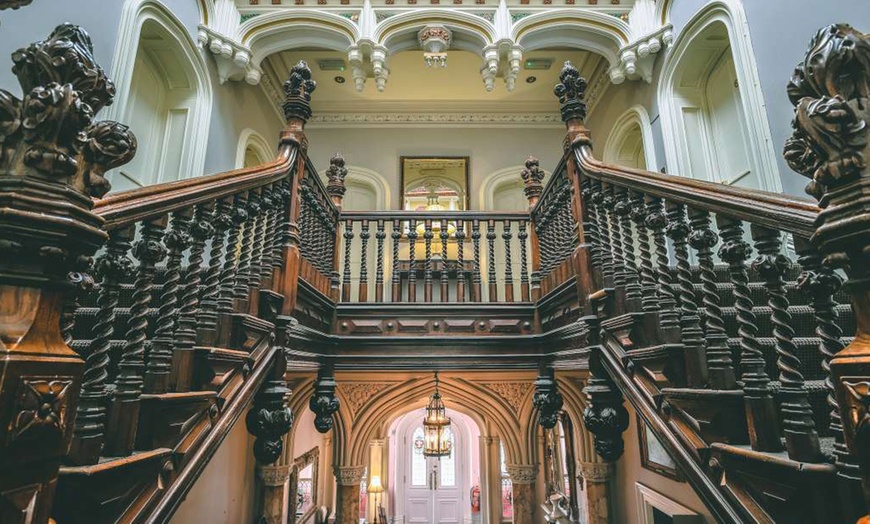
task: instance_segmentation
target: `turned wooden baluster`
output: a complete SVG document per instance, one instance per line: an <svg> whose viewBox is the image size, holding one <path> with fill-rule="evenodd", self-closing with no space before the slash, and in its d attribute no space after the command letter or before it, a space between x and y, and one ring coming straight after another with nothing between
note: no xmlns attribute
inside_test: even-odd
<svg viewBox="0 0 870 524"><path fill-rule="evenodd" d="M782 253L781 232L753 224L750 228L758 255L751 265L763 279L768 295L768 305L772 311L773 334L781 387L779 392L782 423L788 455L793 460L804 462L821 462L822 456L818 435L815 428L808 396L803 375L799 370L800 364L794 339L794 330L791 326L792 318L788 311L789 303L787 298L783 276L790 265L789 261Z"/></svg>
<svg viewBox="0 0 870 524"><path fill-rule="evenodd" d="M637 232L639 251L642 300L642 308L644 312L653 313L659 311L659 304L656 295L656 275L653 264L649 234L646 224L648 214L643 193L632 191L630 200L631 208L630 218L633 222Z"/></svg>
<svg viewBox="0 0 870 524"><path fill-rule="evenodd" d="M260 280L262 289L272 289L274 284L273 277L274 268L280 262L276 262L276 258L281 258L278 249L280 245L279 220L284 208L283 185L283 181L273 185L269 195L270 199L269 209L266 220L266 241L265 248L260 266L261 270Z"/></svg>
<svg viewBox="0 0 870 524"><path fill-rule="evenodd" d="M215 234L212 224L215 202L208 202L197 206L194 216L189 228L189 234L192 241L188 258L188 266L179 295L180 299L170 380L170 389L179 392L190 391L193 380L194 348L196 342L196 318L200 302L199 297L203 273L203 257L206 241Z"/></svg>
<svg viewBox="0 0 870 524"><path fill-rule="evenodd" d="M340 213L343 207L343 198L346 193L345 179L347 175L347 170L345 166L345 160L341 154L337 153L330 159L330 166L326 172L328 181L326 191L339 214L335 219L332 225L332 233L330 238L332 247L329 273L330 277L330 294L333 301L338 301L340 297L340 262L341 252L340 248L341 240L341 229L339 225Z"/></svg>
<svg viewBox="0 0 870 524"><path fill-rule="evenodd" d="M299 251L303 258L309 261L313 250L313 244L315 236L314 228L315 220L313 211L315 198L309 184L311 183L307 178L303 177L299 184L299 191L301 198L299 205L300 209L298 223L300 240L299 247Z"/></svg>
<svg viewBox="0 0 870 524"><path fill-rule="evenodd" d="M134 244L133 255L139 262L124 347L118 367L118 374L115 384L115 391L109 413L104 451L104 456L126 456L132 453L138 427L140 399L144 385L145 364L144 360L148 309L152 299L152 293L156 264L166 257L167 252L162 242L163 233L167 223L167 216L163 216L142 223L139 240Z"/></svg>
<svg viewBox="0 0 870 524"><path fill-rule="evenodd" d="M521 300L528 303L531 300L528 267L528 251L527 242L529 237L528 230L527 221L521 220L519 223L518 238L520 250L520 278Z"/></svg>
<svg viewBox="0 0 870 524"><path fill-rule="evenodd" d="M457 291L456 298L457 302L463 302L467 299L465 297L466 289L466 274L464 262L465 236L465 224L463 220L459 220L457 223L456 237L457 247Z"/></svg>
<svg viewBox="0 0 870 524"><path fill-rule="evenodd" d="M442 302L449 302L449 290L448 267L448 240L449 236L448 227L448 223L446 219L442 219L440 222L440 233L441 251L440 300Z"/></svg>
<svg viewBox="0 0 870 524"><path fill-rule="evenodd" d="M472 288L472 301L477 302L482 302L481 271L481 265L480 240L481 236L480 229L480 221L476 219L472 221L472 229L473 259Z"/></svg>
<svg viewBox="0 0 870 524"><path fill-rule="evenodd" d="M428 303L432 302L432 287L433 283L432 268L432 240L433 236L432 224L432 220L426 219L424 223L424 240L425 254L424 277L424 301Z"/></svg>
<svg viewBox="0 0 870 524"><path fill-rule="evenodd" d="M602 190L604 194L604 198L602 203L603 208L606 212L610 235L613 272L613 286L620 290L624 290L626 282L626 275L622 235L617 215L614 210L617 202L614 192L615 188L610 185L603 185Z"/></svg>
<svg viewBox="0 0 870 524"><path fill-rule="evenodd" d="M249 293L249 285L253 269L254 242L257 226L260 222L261 206L260 190L253 190L248 194L247 209L248 214L243 233L240 251L240 257L235 285L233 291L233 309L237 312L244 312L248 311Z"/></svg>
<svg viewBox="0 0 870 524"><path fill-rule="evenodd" d="M498 287L496 267L495 246L495 240L497 236L495 229L495 221L489 220L487 223L487 230L486 237L487 241L488 285L488 302L498 302Z"/></svg>
<svg viewBox="0 0 870 524"><path fill-rule="evenodd" d="M687 244L690 228L686 218L685 206L677 203L667 202L667 213L668 223L665 234L673 241L676 264L676 271L678 286L678 299L680 310L680 324L682 336L683 352L686 364L686 378L689 386L699 388L705 386L707 382L707 367L705 349L705 343L701 327L696 296L695 296Z"/></svg>
<svg viewBox="0 0 870 524"><path fill-rule="evenodd" d="M626 311L636 312L642 310L642 290L639 280L631 220L632 204L629 198L629 191L623 187L617 187L614 194L616 201L613 212L619 217L619 223L622 234L624 257L626 288Z"/></svg>
<svg viewBox="0 0 870 524"><path fill-rule="evenodd" d="M201 296L199 309L197 315L197 343L204 346L213 345L216 341L216 337L218 313L218 300L220 292L223 256L227 239L227 232L233 227L232 213L232 196L218 200L212 223L214 231L209 250L209 261Z"/></svg>
<svg viewBox="0 0 870 524"><path fill-rule="evenodd" d="M263 256L266 251L266 240L267 224L272 206L272 192L271 187L266 187L262 189L260 196L260 209L254 232L254 238L252 248L251 261L248 279L248 290L247 299L248 307L246 312L255 317L258 313L259 301L259 292L262 281L262 272L264 264Z"/></svg>
<svg viewBox="0 0 870 524"><path fill-rule="evenodd" d="M170 230L163 238L163 243L169 251L165 271L165 279L160 297L160 305L153 338L147 361L144 388L145 393L159 394L169 391L169 381L175 345L174 334L178 311L178 301L181 279L181 264L184 251L188 248L189 240L188 230L192 216L193 208L173 212Z"/></svg>
<svg viewBox="0 0 870 524"><path fill-rule="evenodd" d="M661 199L653 197L646 199L648 212L645 222L646 226L653 234L656 258L656 270L660 311L660 332L665 343L679 343L681 334L679 313L676 308L676 294L673 284L673 277L670 267L665 229L668 222Z"/></svg>
<svg viewBox="0 0 870 524"><path fill-rule="evenodd" d="M402 225L401 221L395 219L391 221L391 238L392 242L391 246L392 250L391 276L392 296L392 302L401 302L401 276L399 268L399 253L400 241L402 234Z"/></svg>
<svg viewBox="0 0 870 524"><path fill-rule="evenodd" d="M513 268L512 267L512 248L511 241L513 236L511 228L513 223L505 219L502 223L502 238L504 242L505 256L505 302L514 302Z"/></svg>
<svg viewBox="0 0 870 524"><path fill-rule="evenodd" d="M99 459L105 437L106 409L109 399L109 392L107 388L108 369L110 362L110 344L114 334L120 286L133 272L133 264L128 255L135 232L135 227L125 227L111 231L105 253L95 263L95 275L100 278L100 290L97 304L98 309L93 330L94 334L89 345L76 415L74 433L69 458L74 464L81 465L95 464Z"/></svg>
<svg viewBox="0 0 870 524"><path fill-rule="evenodd" d="M602 280L604 288L614 288L614 280L613 245L611 237L609 222L606 218L605 201L606 196L600 181L596 180L592 182L592 208L594 212L595 220L598 226L599 237L601 249L599 254L602 271Z"/></svg>
<svg viewBox="0 0 870 524"><path fill-rule="evenodd" d="M593 202L594 198L593 181L587 177L583 177L581 181L581 192L585 209L585 214L583 226L586 240L589 245L590 261L594 268L601 270L601 253L602 249L599 228L597 208ZM641 244L641 251L644 249Z"/></svg>
<svg viewBox="0 0 870 524"><path fill-rule="evenodd" d="M751 247L743 240L743 222L717 214L717 223L722 241L718 254L729 265L730 279L733 286L740 344L740 366L751 446L753 450L776 452L782 451L778 419L769 378L765 370L765 359L760 345L757 339L758 330L756 317L752 310L754 305L750 295L749 280L745 263L751 252Z"/></svg>
<svg viewBox="0 0 870 524"><path fill-rule="evenodd" d="M408 288L408 302L417 302L416 281L417 277L416 256L416 241L418 236L417 231L417 220L412 218L409 222L409 230L408 234L409 242L409 265Z"/></svg>
<svg viewBox="0 0 870 524"><path fill-rule="evenodd" d="M702 287L702 300L704 308L704 331L706 346L709 388L719 390L731 390L737 387L735 373L721 309L713 258L713 249L719 241L719 237L711 227L710 214L706 210L690 208L689 213L692 231L689 237L689 244L696 250Z"/></svg>
<svg viewBox="0 0 870 524"><path fill-rule="evenodd" d="M360 269L358 287L358 302L367 302L368 298L368 272L367 265L368 259L368 241L370 237L370 228L368 220L362 220L361 225L360 238L361 242L360 263Z"/></svg>
<svg viewBox="0 0 870 524"><path fill-rule="evenodd" d="M375 302L384 302L384 243L386 236L384 220L377 220L376 241L376 269L375 292Z"/></svg>
<svg viewBox="0 0 870 524"><path fill-rule="evenodd" d="M351 258L352 242L354 237L353 226L353 222L350 220L346 220L344 226L344 233L343 237L344 241L344 263L342 281L342 302L349 302L351 299L351 266L352 262Z"/></svg>
<svg viewBox="0 0 870 524"><path fill-rule="evenodd" d="M220 292L217 309L219 313L228 314L233 313L233 292L238 274L237 269L239 262L237 250L244 225L248 219L247 202L247 192L236 195L232 206L231 217L233 223L225 247L224 264L221 276Z"/></svg>

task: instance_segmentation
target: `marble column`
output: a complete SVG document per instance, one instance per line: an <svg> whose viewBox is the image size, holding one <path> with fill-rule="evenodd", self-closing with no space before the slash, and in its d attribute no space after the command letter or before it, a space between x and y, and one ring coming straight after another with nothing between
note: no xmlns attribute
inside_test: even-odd
<svg viewBox="0 0 870 524"><path fill-rule="evenodd" d="M285 488L289 477L292 466L286 465L274 465L268 466L258 465L257 470L263 491L261 520L259 521L268 524L282 524L283 520Z"/></svg>
<svg viewBox="0 0 870 524"><path fill-rule="evenodd" d="M586 504L588 516L587 524L609 524L610 520L609 497L609 482L613 475L613 465L610 463L592 462L580 462L580 468L582 476L586 482Z"/></svg>
<svg viewBox="0 0 870 524"><path fill-rule="evenodd" d="M360 499L360 486L365 469L365 466L334 466L334 474L337 482L336 501L336 509L335 524L358 524L360 516L359 497Z"/></svg>
<svg viewBox="0 0 870 524"><path fill-rule="evenodd" d="M512 465L507 466L508 473L510 477L512 484L514 524L533 524L535 521L534 515L535 511L535 496L534 492L538 469L538 465Z"/></svg>

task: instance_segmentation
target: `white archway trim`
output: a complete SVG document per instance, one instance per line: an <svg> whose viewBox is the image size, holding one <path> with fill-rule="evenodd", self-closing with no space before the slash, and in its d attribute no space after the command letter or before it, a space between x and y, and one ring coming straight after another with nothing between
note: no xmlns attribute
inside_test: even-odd
<svg viewBox="0 0 870 524"><path fill-rule="evenodd" d="M617 118L605 142L603 160L612 164L618 156L620 148L627 133L636 125L640 128L642 137L645 160L647 170L655 171L658 164L656 157L650 118L648 113L644 107L638 104L630 108Z"/></svg>
<svg viewBox="0 0 870 524"><path fill-rule="evenodd" d="M281 10L257 16L242 23L238 28L241 44L251 49L252 57L251 62L256 68L270 54L289 49L314 45L337 51L346 51L359 37L358 28L353 22L332 12L308 9Z"/></svg>
<svg viewBox="0 0 870 524"><path fill-rule="evenodd" d="M235 168L239 168L244 167L245 154L248 147L253 148L264 162L267 162L274 158L275 154L273 148L263 136L251 128L245 128L241 133L239 138L235 160Z"/></svg>
<svg viewBox="0 0 870 524"><path fill-rule="evenodd" d="M183 55L181 58L188 64L195 77L196 91L194 106L191 112L191 122L186 134L190 139L185 143L179 173L185 173L189 177L201 176L204 171L205 158L212 107L212 89L205 61L193 39L185 27L163 3L157 0L127 0L122 11L119 34L112 65L112 77L115 81L117 90L114 104L108 107L106 118L119 121L126 121L125 116L131 104L130 95L132 87L132 79L143 25L150 20L158 24L176 41Z"/></svg>
<svg viewBox="0 0 870 524"><path fill-rule="evenodd" d="M688 151L681 123L680 108L676 103L675 82L681 61L690 50L692 41L712 24L722 23L727 29L740 92L743 112L746 118L746 129L752 170L756 173L762 190L781 193L782 187L766 111L766 106L761 88L747 20L740 0L714 0L696 13L679 35L665 59L658 91L658 97L667 164L669 173L691 176Z"/></svg>
<svg viewBox="0 0 870 524"><path fill-rule="evenodd" d="M577 9L567 12L560 10L539 12L523 18L514 25L511 32L515 42L527 51L557 45L561 45L593 51L605 57L613 68L621 63L618 54L620 49L629 43L630 26L619 18L596 12ZM570 28L570 35L565 33L566 28Z"/></svg>
<svg viewBox="0 0 870 524"><path fill-rule="evenodd" d="M521 180L521 171L526 167L523 165L517 165L498 170L486 176L481 183L479 192L479 210L494 210L494 200L495 194L499 186L503 184L516 182ZM544 185L549 180L550 172L545 170Z"/></svg>
<svg viewBox="0 0 870 524"><path fill-rule="evenodd" d="M494 25L488 21L471 13L455 10L433 9L411 10L392 16L379 24L376 28L373 36L376 43L389 48L390 39L403 32L415 30L430 23L442 24L454 30L458 30L476 36L480 41L481 47L492 44L496 41L496 31ZM388 51L394 52L393 48Z"/></svg>
<svg viewBox="0 0 870 524"><path fill-rule="evenodd" d="M389 183L382 175L372 170L358 166L346 165L347 173L346 180L357 181L361 183L372 187L376 196L377 208L374 210L388 210L392 204L392 197ZM326 169L320 173L321 179L326 180Z"/></svg>

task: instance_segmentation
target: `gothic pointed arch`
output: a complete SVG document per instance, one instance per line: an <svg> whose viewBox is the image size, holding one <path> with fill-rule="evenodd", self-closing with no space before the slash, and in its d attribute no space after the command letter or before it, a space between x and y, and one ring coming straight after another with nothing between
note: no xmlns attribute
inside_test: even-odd
<svg viewBox="0 0 870 524"><path fill-rule="evenodd" d="M649 115L644 107L640 105L635 105L618 117L613 126L604 144L603 160L606 162L635 168L656 171L658 167Z"/></svg>

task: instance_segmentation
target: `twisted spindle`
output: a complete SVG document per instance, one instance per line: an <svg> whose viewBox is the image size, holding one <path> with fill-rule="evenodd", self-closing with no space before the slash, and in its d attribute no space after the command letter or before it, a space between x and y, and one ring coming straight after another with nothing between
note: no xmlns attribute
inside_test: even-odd
<svg viewBox="0 0 870 524"><path fill-rule="evenodd" d="M471 233L473 249L473 263L472 286L472 300L475 302L482 302L481 291L481 267L480 260L481 256L480 247L480 241L481 237L479 220L472 220L472 233Z"/></svg>
<svg viewBox="0 0 870 524"><path fill-rule="evenodd" d="M495 222L491 220L487 224L487 230L486 237L487 241L488 267L488 301L493 302L498 302L498 288L496 268L495 247L495 240L497 236L495 229Z"/></svg>
<svg viewBox="0 0 870 524"><path fill-rule="evenodd" d="M594 268L601 269L601 243L599 233L598 217L596 208L593 199L594 192L593 187L592 180L587 177L583 177L581 184L581 193L584 204L585 214L583 227L586 240L589 245L590 261Z"/></svg>
<svg viewBox="0 0 870 524"><path fill-rule="evenodd" d="M417 298L416 287L417 270L416 263L416 241L418 236L417 231L417 220L409 220L409 227L408 237L409 241L409 265L408 288L408 302L416 302Z"/></svg>
<svg viewBox="0 0 870 524"><path fill-rule="evenodd" d="M660 308L660 327L663 340L668 343L678 343L681 335L679 320L679 314L676 308L676 295L673 285L673 276L669 266L669 260L665 229L668 222L661 199L657 198L650 198L647 203L647 216L645 220L646 227L652 232L655 246L659 302Z"/></svg>
<svg viewBox="0 0 870 524"><path fill-rule="evenodd" d="M461 220L457 222L456 240L457 244L457 294L456 296L457 302L465 302L465 297L466 275L464 263L464 241L466 237L464 227L465 222Z"/></svg>
<svg viewBox="0 0 870 524"><path fill-rule="evenodd" d="M770 379L765 370L765 362L761 347L757 339L758 335L757 319L752 310L754 305L750 294L749 279L745 263L751 252L751 247L743 240L743 222L717 214L717 223L722 241L718 253L720 258L728 264L735 301L740 349L740 367L752 449L759 451L777 452L782 450L777 417L770 384Z"/></svg>
<svg viewBox="0 0 870 524"><path fill-rule="evenodd" d="M653 264L649 235L645 222L649 212L646 207L643 194L638 192L632 192L630 202L631 208L630 217L634 224L637 233L640 258L640 267L639 274L641 279L642 309L646 312L656 312L660 310L656 294L656 277Z"/></svg>
<svg viewBox="0 0 870 524"><path fill-rule="evenodd" d="M360 269L358 287L358 302L366 302L368 298L368 241L370 237L370 225L368 220L363 220L361 224L360 238L361 242L360 263Z"/></svg>
<svg viewBox="0 0 870 524"><path fill-rule="evenodd" d="M511 229L511 221L503 221L502 226L503 230L502 234L502 238L504 242L505 256L505 302L514 302L513 281L512 251L512 247L511 243L513 236Z"/></svg>
<svg viewBox="0 0 870 524"><path fill-rule="evenodd" d="M217 309L219 313L233 313L233 291L236 282L238 261L237 252L242 229L248 218L247 203L247 193L241 193L235 197L230 215L233 224L231 228L226 242L224 256L224 264L220 279L221 283Z"/></svg>
<svg viewBox="0 0 870 524"><path fill-rule="evenodd" d="M140 238L134 246L133 255L139 262L123 351L119 362L114 396L110 413L104 454L108 456L126 456L132 453L138 422L139 400L143 389L145 365L144 361L148 311L151 301L156 264L166 257L167 251L161 241L166 224L166 217L160 218L142 223Z"/></svg>
<svg viewBox="0 0 870 524"><path fill-rule="evenodd" d="M440 302L448 302L449 298L449 286L447 260L448 260L448 236L449 238L448 224L447 220L442 219L440 223L440 232L439 236L441 244L441 270L440 281L441 285L440 294Z"/></svg>
<svg viewBox="0 0 870 524"><path fill-rule="evenodd" d="M425 254L424 277L424 299L427 303L432 302L432 287L433 283L432 266L432 240L433 238L432 221L427 219L424 223L424 242Z"/></svg>
<svg viewBox="0 0 870 524"><path fill-rule="evenodd" d="M173 213L170 230L162 240L168 251L168 255L156 326L146 368L145 389L147 393L163 393L168 390L170 373L175 342L174 334L178 310L178 296L181 280L181 264L183 253L187 249L189 241L188 229L191 221L192 209Z"/></svg>
<svg viewBox="0 0 870 524"><path fill-rule="evenodd" d="M73 463L81 465L95 464L99 458L105 434L108 368L110 363L110 344L113 337L120 285L133 274L133 262L127 255L131 247L131 241L134 235L134 228L128 227L112 231L104 254L96 261L94 269L96 275L100 280L100 290L97 303L98 310L95 321L93 338L89 345L76 414L73 439L69 456Z"/></svg>
<svg viewBox="0 0 870 524"><path fill-rule="evenodd" d="M530 296L530 287L528 269L528 255L527 240L529 239L527 221L523 220L519 222L518 239L520 247L520 274L521 300L528 303L531 299Z"/></svg>
<svg viewBox="0 0 870 524"><path fill-rule="evenodd" d="M353 221L347 220L344 225L344 231L343 235L344 243L344 262L342 280L342 301L346 302L350 301L351 295L351 258L352 242L354 237L353 228Z"/></svg>
<svg viewBox="0 0 870 524"><path fill-rule="evenodd" d="M602 277L604 288L612 288L614 285L614 273L611 236L604 205L605 197L601 182L593 180L591 190L591 197L592 207L598 228L601 249L599 251L600 264L602 269Z"/></svg>
<svg viewBox="0 0 870 524"><path fill-rule="evenodd" d="M800 369L801 362L797 355L797 348L793 341L795 333L791 326L792 318L788 311L789 303L785 290L783 276L790 265L789 261L782 253L781 234L777 231L764 227L753 225L751 229L758 254L752 266L763 279L768 295L768 305L772 311L773 334L779 374L782 421L788 455L791 459L804 462L821 462L822 456L818 435L815 428L804 379Z"/></svg>
<svg viewBox="0 0 870 524"><path fill-rule="evenodd" d="M619 222L618 217L615 211L617 200L614 194L615 188L611 186L602 187L604 194L602 205L606 212L609 225L613 271L613 285L617 288L624 288L626 281L626 271L624 255L622 235Z"/></svg>
<svg viewBox="0 0 870 524"><path fill-rule="evenodd" d="M401 226L401 222L394 220L391 223L391 245L392 253L391 274L392 296L392 302L401 302L401 277L399 269L399 243L402 235Z"/></svg>
<svg viewBox="0 0 870 524"><path fill-rule="evenodd" d="M199 342L204 345L214 344L214 340L209 338L217 326L217 314L219 293L221 282L222 255L224 250L228 232L233 224L231 213L232 207L232 199L225 198L218 201L211 223L214 230L210 245L208 266L200 300L200 306L197 316Z"/></svg>
<svg viewBox="0 0 870 524"><path fill-rule="evenodd" d="M617 186L614 193L615 198L614 213L619 219L619 226L621 230L624 255L626 294L626 310L633 312L640 311L642 307L642 289L640 285L631 220L632 206L627 188Z"/></svg>
<svg viewBox="0 0 870 524"><path fill-rule="evenodd" d="M233 309L240 312L247 311L249 292L249 286L252 274L255 234L257 227L260 222L261 206L261 197L259 191L255 190L248 195L247 208L248 214L243 233L238 269L233 294Z"/></svg>
<svg viewBox="0 0 870 524"><path fill-rule="evenodd" d="M378 220L376 232L376 267L375 290L375 302L384 302L384 243L386 236L384 220Z"/></svg>

